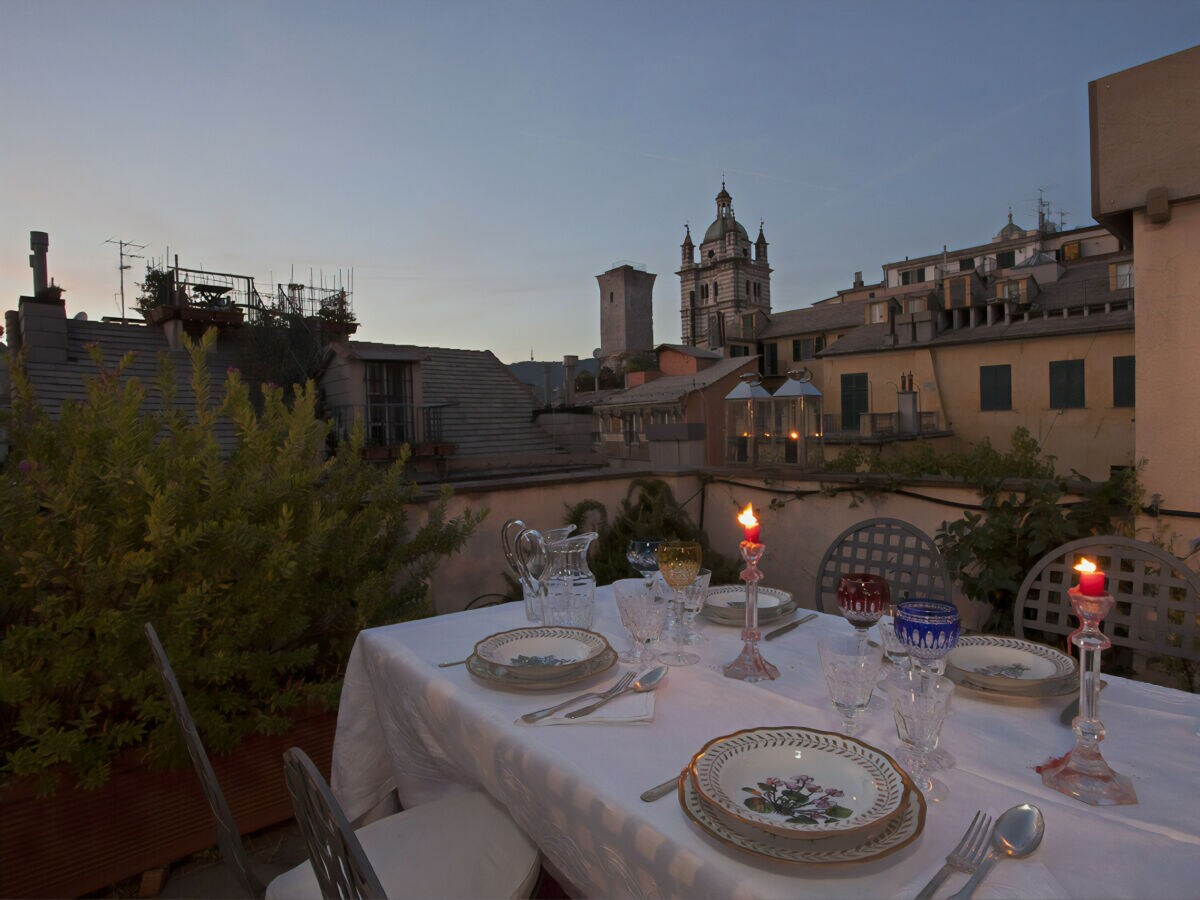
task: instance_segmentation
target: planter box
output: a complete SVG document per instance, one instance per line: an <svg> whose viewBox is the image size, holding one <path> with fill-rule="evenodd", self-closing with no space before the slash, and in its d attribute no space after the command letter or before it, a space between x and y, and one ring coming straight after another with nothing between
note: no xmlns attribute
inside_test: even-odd
<svg viewBox="0 0 1200 900"><path fill-rule="evenodd" d="M96 792L76 789L67 774L55 795L38 799L29 783L6 784L0 792L0 897L77 897L215 845L216 825L193 767L169 772L150 772L134 754L114 765L110 780ZM302 746L328 778L337 711L321 711L297 720L292 731L282 736L253 736L230 755L210 757L220 785L243 835L288 820L293 815L283 776L282 754L291 746Z"/></svg>

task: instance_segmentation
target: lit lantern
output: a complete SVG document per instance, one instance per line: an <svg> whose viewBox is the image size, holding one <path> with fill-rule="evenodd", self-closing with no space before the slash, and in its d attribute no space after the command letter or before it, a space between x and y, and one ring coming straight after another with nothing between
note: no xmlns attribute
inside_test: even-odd
<svg viewBox="0 0 1200 900"><path fill-rule="evenodd" d="M769 439L772 428L772 413L773 403L771 395L761 384L760 376L756 372L740 375L741 381L725 398L726 463L758 465L761 460L763 446Z"/></svg>
<svg viewBox="0 0 1200 900"><path fill-rule="evenodd" d="M788 371L788 380L775 392L776 412L782 423L781 430L785 433L784 462L808 468L820 467L824 462L823 437L823 394L811 381L811 372L806 368Z"/></svg>

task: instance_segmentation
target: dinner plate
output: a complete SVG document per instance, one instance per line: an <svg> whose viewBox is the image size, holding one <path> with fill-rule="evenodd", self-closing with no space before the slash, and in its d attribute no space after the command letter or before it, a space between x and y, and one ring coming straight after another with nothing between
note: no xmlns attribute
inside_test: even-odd
<svg viewBox="0 0 1200 900"><path fill-rule="evenodd" d="M960 671L974 684L1001 690L1033 688L1038 685L1073 675L1076 671L1075 660L1055 648L1015 638L992 635L972 635L959 638L956 646L947 656L947 668L952 666Z"/></svg>
<svg viewBox="0 0 1200 900"><path fill-rule="evenodd" d="M475 645L474 655L486 662L506 668L513 677L539 680L560 678L567 672L594 659L610 647L604 636L585 629L547 626L521 628L491 635Z"/></svg>
<svg viewBox="0 0 1200 900"><path fill-rule="evenodd" d="M1079 686L1078 676L1069 676L1038 683L1030 687L1011 686L1006 688L997 688L974 681L969 674L948 665L945 674L956 684L956 691L966 693L982 699L1025 702L1070 696L1078 693Z"/></svg>
<svg viewBox="0 0 1200 900"><path fill-rule="evenodd" d="M579 666L573 667L559 677L544 679L529 679L513 675L509 668L487 662L473 653L467 660L466 668L472 676L491 686L525 692L558 690L600 674L611 668L617 662L617 652L610 648Z"/></svg>
<svg viewBox="0 0 1200 900"><path fill-rule="evenodd" d="M706 607L699 614L707 621L717 625L743 627L745 622L745 613L744 608L733 609L722 612L716 612ZM758 619L760 626L765 626L789 614L797 609L797 604L793 601L782 606L766 611L760 611Z"/></svg>
<svg viewBox="0 0 1200 900"><path fill-rule="evenodd" d="M743 625L745 616L745 585L723 585L710 588L700 614L707 620L722 624ZM789 592L770 588L758 587L758 617L760 624L768 622L795 609L796 605Z"/></svg>
<svg viewBox="0 0 1200 900"><path fill-rule="evenodd" d="M810 864L831 864L861 862L881 858L904 848L922 833L927 803L905 774L905 801L899 813L882 824L863 831L833 836L820 840L785 838L757 828L728 820L706 803L696 788L687 769L678 778L677 793L683 812L706 833L725 844L762 857L786 862Z"/></svg>
<svg viewBox="0 0 1200 900"><path fill-rule="evenodd" d="M798 727L765 727L745 730L708 742L688 767L695 786L704 801L736 821L784 837L818 839L855 832L880 824L899 813L904 806L906 785L904 773L887 754L867 744L841 734Z"/></svg>

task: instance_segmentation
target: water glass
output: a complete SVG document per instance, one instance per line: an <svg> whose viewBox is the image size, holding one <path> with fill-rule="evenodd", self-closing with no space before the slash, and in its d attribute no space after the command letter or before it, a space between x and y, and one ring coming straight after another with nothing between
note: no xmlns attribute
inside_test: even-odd
<svg viewBox="0 0 1200 900"><path fill-rule="evenodd" d="M659 653L658 660L672 666L689 666L700 661L699 655L685 650L687 633L690 626L688 615L694 616L702 604L707 592L707 586L711 576L711 570L703 569L688 585L676 593L674 600L676 619L674 633L674 650Z"/></svg>
<svg viewBox="0 0 1200 900"><path fill-rule="evenodd" d="M847 734L852 734L860 728L856 717L869 706L882 660L882 647L865 642L860 642L855 635L834 635L818 640L818 653L831 701L842 717L842 731Z"/></svg>
<svg viewBox="0 0 1200 900"><path fill-rule="evenodd" d="M636 664L641 660L642 648L634 634L633 613L633 595L646 590L646 582L640 578L619 579L612 583L613 592L621 623L629 634L631 643L630 649L618 652L619 661L630 664Z"/></svg>
<svg viewBox="0 0 1200 900"><path fill-rule="evenodd" d="M694 627L697 614L702 610L706 600L712 573L708 568L701 568L697 577L684 591L684 633L681 639L683 644L692 645L705 643L708 639Z"/></svg>
<svg viewBox="0 0 1200 900"><path fill-rule="evenodd" d="M929 756L938 748L940 733L955 685L947 678L913 668L891 672L886 682L886 689L892 702L897 733L906 748L899 754L901 764L909 770L914 782L930 802L939 802L948 796L949 790L945 784L927 774Z"/></svg>
<svg viewBox="0 0 1200 900"><path fill-rule="evenodd" d="M895 631L894 616L882 618L878 625L885 656L892 664L906 669L910 664L908 647L898 638Z"/></svg>
<svg viewBox="0 0 1200 900"><path fill-rule="evenodd" d="M959 613L957 607L948 601L925 598L911 598L901 601L897 606L894 620L896 636L907 648L914 665L939 675L944 673L945 657L956 645L960 630Z"/></svg>
<svg viewBox="0 0 1200 900"><path fill-rule="evenodd" d="M668 604L667 599L652 587L648 587L645 583L622 580L614 584L614 591L622 621L630 633L635 649L630 661L639 666L648 664L654 658L648 646L660 638L665 620Z"/></svg>

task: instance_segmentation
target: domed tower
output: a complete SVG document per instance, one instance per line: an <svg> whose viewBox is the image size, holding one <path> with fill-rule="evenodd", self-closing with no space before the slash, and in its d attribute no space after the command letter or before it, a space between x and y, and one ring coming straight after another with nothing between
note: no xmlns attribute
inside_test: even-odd
<svg viewBox="0 0 1200 900"><path fill-rule="evenodd" d="M680 268L682 341L687 345L721 348L730 340L754 340L770 311L770 268L767 261L767 243L761 225L758 239L753 245L745 229L736 219L732 198L723 182L716 199L716 217L705 233L699 248L699 260L695 260L690 232L687 228L682 249L682 264Z"/></svg>

